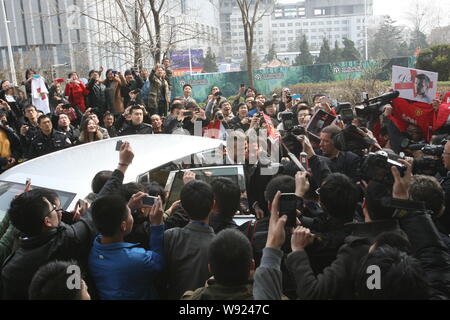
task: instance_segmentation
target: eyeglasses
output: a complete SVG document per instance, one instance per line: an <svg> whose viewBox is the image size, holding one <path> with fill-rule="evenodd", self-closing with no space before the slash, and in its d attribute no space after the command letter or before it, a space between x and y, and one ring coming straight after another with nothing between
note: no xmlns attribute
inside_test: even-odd
<svg viewBox="0 0 450 320"><path fill-rule="evenodd" d="M56 205L53 205L53 208L49 213L48 215L49 217L54 210L56 213L62 213L64 210L61 208L57 208Z"/></svg>
<svg viewBox="0 0 450 320"><path fill-rule="evenodd" d="M315 193L320 196L320 187L317 189L316 189Z"/></svg>

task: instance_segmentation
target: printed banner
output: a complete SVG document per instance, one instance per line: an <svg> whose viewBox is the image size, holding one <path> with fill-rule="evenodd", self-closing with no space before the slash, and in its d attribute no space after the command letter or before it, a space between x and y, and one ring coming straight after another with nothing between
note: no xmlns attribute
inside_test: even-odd
<svg viewBox="0 0 450 320"><path fill-rule="evenodd" d="M334 81L342 81L350 78L355 80L360 79L369 74L379 80L386 81L391 79L392 66L395 65L407 67L413 67L415 62L415 57L403 57L378 61L379 60L345 62L330 64L319 64L315 65L271 68L254 71L254 85L258 92L268 95L276 88L286 87L290 85L301 83L312 83ZM239 84L244 83L248 85L247 71L234 72L202 74L178 77L173 78L173 97L183 95L182 89L183 85L188 83L192 85L193 89L193 98L202 103L210 93L211 87L217 85L226 97L235 96L238 94Z"/></svg>

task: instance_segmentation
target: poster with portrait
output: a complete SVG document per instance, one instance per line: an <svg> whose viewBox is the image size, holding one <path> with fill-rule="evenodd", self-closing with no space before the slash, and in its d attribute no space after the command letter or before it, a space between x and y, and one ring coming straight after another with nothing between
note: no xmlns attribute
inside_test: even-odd
<svg viewBox="0 0 450 320"><path fill-rule="evenodd" d="M336 117L331 114L319 109L311 118L306 128L306 131L315 138L319 140L320 140L320 133L322 129L330 125L335 121Z"/></svg>
<svg viewBox="0 0 450 320"><path fill-rule="evenodd" d="M393 89L399 91L400 93L399 97L410 100L427 103L432 103L433 99L435 99L437 90L438 73L427 71L397 66L393 66L392 75L392 83Z"/></svg>

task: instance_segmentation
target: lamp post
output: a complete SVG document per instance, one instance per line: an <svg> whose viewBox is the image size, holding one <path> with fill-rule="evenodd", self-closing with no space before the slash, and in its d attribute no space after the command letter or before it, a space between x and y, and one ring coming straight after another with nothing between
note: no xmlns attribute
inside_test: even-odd
<svg viewBox="0 0 450 320"><path fill-rule="evenodd" d="M10 63L11 75L11 81L16 84L17 84L16 70L15 67L11 42L9 31L9 27L8 25L9 21L7 20L5 3L4 0L1 0L2 12L3 13L4 25L6 36L6 40L7 44Z"/></svg>

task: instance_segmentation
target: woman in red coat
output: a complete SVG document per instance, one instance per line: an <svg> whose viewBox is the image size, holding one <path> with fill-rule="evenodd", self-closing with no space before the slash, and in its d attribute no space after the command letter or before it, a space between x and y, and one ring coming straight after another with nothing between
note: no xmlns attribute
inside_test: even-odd
<svg viewBox="0 0 450 320"><path fill-rule="evenodd" d="M65 96L67 96L71 104L75 105L84 113L86 109L85 100L85 96L89 95L89 91L83 82L79 80L78 74L75 72L69 73L69 79L66 85L65 90Z"/></svg>

